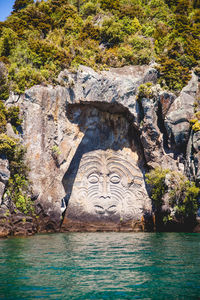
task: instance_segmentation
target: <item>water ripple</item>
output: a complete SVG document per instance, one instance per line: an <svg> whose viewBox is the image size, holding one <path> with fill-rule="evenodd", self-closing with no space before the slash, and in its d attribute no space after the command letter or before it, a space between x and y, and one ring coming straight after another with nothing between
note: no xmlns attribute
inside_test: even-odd
<svg viewBox="0 0 200 300"><path fill-rule="evenodd" d="M0 299L101 299L200 299L200 234L165 233L71 233L69 234L39 235L29 238L12 238L0 241Z"/></svg>

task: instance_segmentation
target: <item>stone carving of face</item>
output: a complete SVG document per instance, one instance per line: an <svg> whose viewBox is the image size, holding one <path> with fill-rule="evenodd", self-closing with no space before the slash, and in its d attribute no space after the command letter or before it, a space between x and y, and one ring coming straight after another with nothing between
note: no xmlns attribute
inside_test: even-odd
<svg viewBox="0 0 200 300"><path fill-rule="evenodd" d="M94 169L90 171L87 177L88 184L87 185L88 193L87 191L88 200L88 204L90 203L96 214L103 217L107 217L111 216L118 215L122 208L123 190L121 186L122 177L120 173L116 170L109 170L106 164L102 164L101 169Z"/></svg>
<svg viewBox="0 0 200 300"><path fill-rule="evenodd" d="M83 155L75 181L68 207L67 212L68 217L82 220L99 221L109 221L130 220L137 216L141 217L145 201L145 192L143 179L141 171L137 166L132 164L124 157L116 152L109 150L105 151L101 150L97 150Z"/></svg>

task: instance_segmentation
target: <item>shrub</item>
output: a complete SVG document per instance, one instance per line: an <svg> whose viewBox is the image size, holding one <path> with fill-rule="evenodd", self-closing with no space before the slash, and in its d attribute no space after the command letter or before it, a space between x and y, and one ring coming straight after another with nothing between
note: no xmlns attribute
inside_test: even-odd
<svg viewBox="0 0 200 300"><path fill-rule="evenodd" d="M8 72L6 67L4 63L0 62L0 100L6 100L9 96L9 91L8 76Z"/></svg>
<svg viewBox="0 0 200 300"><path fill-rule="evenodd" d="M189 220L194 221L197 213L198 205L198 200L200 189L196 186L194 182L190 182L182 173L168 170L164 170L160 168L156 168L146 175L146 182L150 185L151 191L151 196L154 204L157 211L160 211L163 204L164 197L165 197L167 193L168 198L170 207L170 211L168 211L168 215L165 215L164 218L165 223L170 220L177 220L184 223Z"/></svg>
<svg viewBox="0 0 200 300"><path fill-rule="evenodd" d="M169 170L164 170L161 168L156 168L147 174L146 175L146 180L147 184L149 184L151 188L151 195L153 202L154 205L157 210L160 210L162 206L163 202L163 197L167 190L167 187L165 183L165 177L168 172L169 174Z"/></svg>
<svg viewBox="0 0 200 300"><path fill-rule="evenodd" d="M112 45L115 45L123 41L124 35L123 28L123 24L114 18L112 17L108 18L108 16L104 21L101 28L101 36L102 40L104 43L108 43Z"/></svg>
<svg viewBox="0 0 200 300"><path fill-rule="evenodd" d="M19 118L19 107L14 106L7 108L6 116L7 120L12 126L15 132L17 132L17 127L18 129L20 125L21 127L22 122L22 119Z"/></svg>
<svg viewBox="0 0 200 300"><path fill-rule="evenodd" d="M24 157L25 153L25 149L19 142L9 138L6 135L3 139L5 145L3 151L4 155L8 158L9 162L10 172L10 176L8 184L6 188L6 192L5 193L12 201L21 212L25 214L29 214L34 215L34 205L30 197L31 193L30 185L27 177L28 171L27 165L25 164ZM0 137L0 143L3 138ZM10 147L7 147L8 142Z"/></svg>
<svg viewBox="0 0 200 300"><path fill-rule="evenodd" d="M56 155L56 156L61 154L61 152L58 146L56 145L55 144L52 148L52 155Z"/></svg>
<svg viewBox="0 0 200 300"><path fill-rule="evenodd" d="M178 174L176 174L177 179L174 186L174 183L170 192L170 199L173 215L180 221L185 222L189 220L195 220L198 208L198 198L200 189L196 186L194 182L191 182L187 180L187 178L182 175Z"/></svg>
<svg viewBox="0 0 200 300"><path fill-rule="evenodd" d="M9 160L10 178L6 190L5 194L14 202L17 208L25 214L34 212L33 203L27 193L30 193L29 184L27 177L28 170L24 160L25 149L17 140L9 137L5 134L6 130L6 125L9 121L15 129L16 131L19 124L20 126L22 121L19 117L19 108L14 106L10 107L7 109L2 101L0 103L0 156L7 158Z"/></svg>
<svg viewBox="0 0 200 300"><path fill-rule="evenodd" d="M5 106L3 102L1 100L0 103L0 133L5 133L6 131L6 125L8 121L12 126L15 132L16 132L18 127L22 124L22 120L19 117L19 107L14 106L7 108Z"/></svg>
<svg viewBox="0 0 200 300"><path fill-rule="evenodd" d="M134 50L138 51L144 49L148 49L148 48L152 50L151 48L152 48L151 42L150 39L142 37L137 34L134 35L130 36L128 39L129 44L133 47Z"/></svg>
<svg viewBox="0 0 200 300"><path fill-rule="evenodd" d="M160 63L160 82L164 87L178 92L190 79L190 69L198 65L200 58L200 42L199 38L200 22L200 15L197 3L181 0L176 4L171 0L153 0L149 1L131 0L83 0L79 1L73 0L48 0L44 1L22 0L16 0L19 6L5 22L0 22L0 61L4 62L9 74L7 81L7 74L4 78L4 84L0 86L0 99L6 99L10 90L20 93L32 85L44 82L53 83L59 72L65 68L76 67L81 63L97 69L101 69L111 65L116 67L131 64L149 64L152 60ZM27 68L25 75L25 80L21 74ZM30 80L30 83L25 82Z"/></svg>
<svg viewBox="0 0 200 300"><path fill-rule="evenodd" d="M143 5L142 7L140 1L136 1L138 0L134 1L121 1L118 9L117 14L120 18L122 18L126 16L132 19L134 19L134 17L139 18L139 20L143 20L145 17L145 10Z"/></svg>
<svg viewBox="0 0 200 300"><path fill-rule="evenodd" d="M6 57L10 55L11 51L15 46L17 42L17 34L10 28L3 28L2 31L0 39L0 56L2 56Z"/></svg>
<svg viewBox="0 0 200 300"><path fill-rule="evenodd" d="M140 31L142 27L138 19L135 16L133 20L127 17L124 17L121 21L122 25L122 29L125 33L129 35L134 34L139 31Z"/></svg>
<svg viewBox="0 0 200 300"><path fill-rule="evenodd" d="M150 99L154 97L154 92L153 94L152 85L154 85L150 82L146 82L148 83L142 84L140 85L138 91L137 99L140 100L143 98L147 98Z"/></svg>
<svg viewBox="0 0 200 300"><path fill-rule="evenodd" d="M188 67L183 67L179 62L174 59L169 59L165 57L160 60L160 65L158 68L160 75L159 82L161 86L165 86L166 85L170 90L179 91L186 85L191 78L191 73Z"/></svg>
<svg viewBox="0 0 200 300"><path fill-rule="evenodd" d="M117 58L117 60L120 60L122 66L123 65L135 64L136 60L135 54L133 48L130 46L132 45L122 44L120 48L115 50L118 55Z"/></svg>
<svg viewBox="0 0 200 300"><path fill-rule="evenodd" d="M83 26L80 32L79 38L83 40L88 39L88 38L96 40L100 39L100 31L98 27L93 25L93 24L89 18L88 19Z"/></svg>
<svg viewBox="0 0 200 300"><path fill-rule="evenodd" d="M66 46L67 42L67 38L65 34L64 28L60 29L59 27L58 29L54 29L54 30L49 32L46 38L46 40L48 43L52 43L57 46L59 47L63 47ZM31 45L31 40L30 43Z"/></svg>
<svg viewBox="0 0 200 300"><path fill-rule="evenodd" d="M195 76L196 74L199 78L200 76L200 66L199 65L195 67L197 68L194 69Z"/></svg>
<svg viewBox="0 0 200 300"><path fill-rule="evenodd" d="M15 93L19 94L24 93L25 89L37 84L39 84L46 81L45 80L45 79L40 72L40 71L34 68L33 69L31 65L27 65L26 67L21 67L15 74L15 69L11 69L10 71L9 78L13 81L12 88Z"/></svg>
<svg viewBox="0 0 200 300"><path fill-rule="evenodd" d="M192 127L192 130L195 132L200 131L200 121L198 120L197 120Z"/></svg>
<svg viewBox="0 0 200 300"><path fill-rule="evenodd" d="M111 10L115 9L113 10L118 10L120 5L120 0L100 0L101 8L104 10Z"/></svg>
<svg viewBox="0 0 200 300"><path fill-rule="evenodd" d="M0 136L0 156L5 156L5 154L8 158L12 156L14 149L16 145L16 141L13 139L9 137L4 133L1 133Z"/></svg>
<svg viewBox="0 0 200 300"><path fill-rule="evenodd" d="M198 198L200 189L197 187L196 187L194 182L190 182L188 181L186 182L185 193L185 198L183 201L182 207L184 208L184 218L189 219L193 218L196 215L198 207Z"/></svg>
<svg viewBox="0 0 200 300"><path fill-rule="evenodd" d="M195 113L196 118L199 120L200 120L200 111L199 111Z"/></svg>
<svg viewBox="0 0 200 300"><path fill-rule="evenodd" d="M34 203L32 202L30 197L28 197L28 184L29 184L25 176L20 175L18 174L14 174L9 180L7 191L7 195L11 197L12 200L15 204L17 208L18 209L25 214L34 214Z"/></svg>
<svg viewBox="0 0 200 300"><path fill-rule="evenodd" d="M6 117L4 113L0 112L0 133L4 133L6 129L6 123L7 125L6 118Z"/></svg>
<svg viewBox="0 0 200 300"><path fill-rule="evenodd" d="M120 66L118 58L118 52L116 48L114 47L112 48L107 49L102 53L100 53L100 54L96 56L96 62L102 64L100 65L107 66L116 67Z"/></svg>
<svg viewBox="0 0 200 300"><path fill-rule="evenodd" d="M20 10L25 8L27 5L35 3L34 2L34 0L15 0L13 7L13 11L16 12Z"/></svg>
<svg viewBox="0 0 200 300"><path fill-rule="evenodd" d="M94 3L90 1L86 2L81 8L81 14L82 14L84 18L86 18L90 16L95 15L100 12L100 8L98 4L99 3Z"/></svg>

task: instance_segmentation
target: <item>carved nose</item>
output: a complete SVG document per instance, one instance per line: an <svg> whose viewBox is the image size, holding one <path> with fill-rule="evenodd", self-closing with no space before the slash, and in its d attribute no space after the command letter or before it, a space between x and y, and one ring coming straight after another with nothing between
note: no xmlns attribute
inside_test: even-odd
<svg viewBox="0 0 200 300"><path fill-rule="evenodd" d="M108 180L106 176L105 175L103 182L102 183L102 187L101 196L104 198L110 198L109 191L109 184L107 180Z"/></svg>

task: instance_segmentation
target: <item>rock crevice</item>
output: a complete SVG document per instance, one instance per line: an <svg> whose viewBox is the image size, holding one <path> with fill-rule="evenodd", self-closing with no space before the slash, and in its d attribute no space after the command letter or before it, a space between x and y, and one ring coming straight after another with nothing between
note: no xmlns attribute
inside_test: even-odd
<svg viewBox="0 0 200 300"><path fill-rule="evenodd" d="M151 215L152 207L145 181L145 172L157 166L183 172L186 165L193 178L198 178L199 132L192 134L189 121L194 115L195 90L198 80L194 75L191 82L179 96L158 90L153 99L144 98L138 101L137 96L139 86L147 82L157 83L157 71L152 67L146 66L140 67L134 66L121 68L99 73L87 67L81 66L75 74L66 70L60 73L57 86L34 86L23 95L19 97L11 95L7 102L8 106L18 103L23 119L23 142L27 149L26 159L30 169L30 179L39 218L38 223L38 231L59 231L62 224L62 230L124 230L144 230L145 216ZM66 214L62 223L63 211L67 205ZM191 155L195 156L192 162Z"/></svg>

